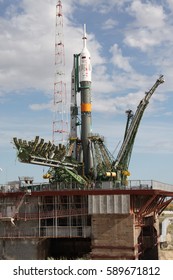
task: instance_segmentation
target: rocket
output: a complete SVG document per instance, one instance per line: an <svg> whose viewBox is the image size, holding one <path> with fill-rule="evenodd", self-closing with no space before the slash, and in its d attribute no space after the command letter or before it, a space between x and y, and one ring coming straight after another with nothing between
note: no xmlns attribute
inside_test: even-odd
<svg viewBox="0 0 173 280"><path fill-rule="evenodd" d="M90 161L91 163L90 155L89 146L89 136L91 136L91 128L92 124L91 115L92 108L91 101L91 78L92 70L90 53L87 48L87 46L86 25L84 25L83 42L83 48L81 53L80 54L79 78L80 83L81 101L81 139L83 154L83 159L85 166L85 173L87 176L91 167Z"/></svg>

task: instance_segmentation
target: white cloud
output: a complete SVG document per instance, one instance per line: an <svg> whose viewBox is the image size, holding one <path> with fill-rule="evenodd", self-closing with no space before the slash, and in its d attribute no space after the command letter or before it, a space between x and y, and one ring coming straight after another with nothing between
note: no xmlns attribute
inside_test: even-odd
<svg viewBox="0 0 173 280"><path fill-rule="evenodd" d="M168 28L167 23L167 17L164 10L162 6L158 4L154 4L150 2L144 3L138 0L134 0L136 1L132 1L131 6L127 9L130 15L134 17L134 19L129 27L125 37L124 42L129 46L138 48L143 51L146 51L155 46L159 45L167 40L170 40L170 36L171 34Z"/></svg>
<svg viewBox="0 0 173 280"><path fill-rule="evenodd" d="M0 54L1 58L0 73L0 87L1 93L11 91L22 90L28 88L35 88L46 92L53 93L54 73L54 50L55 28L55 4L52 0L46 1L39 0L39 1L30 0L30 1L23 0L20 4L23 12L19 14L13 13L7 19L0 17ZM72 23L66 16L72 16L73 9L70 5L70 2L63 4L63 10L65 11L64 18L65 55L66 57L66 72L67 82L70 83L70 78L73 60L73 54L81 52L82 44L82 27L74 27ZM101 47L99 43L96 40L93 34L88 35L88 42L89 48L92 53L92 64L101 64L104 60L99 54ZM12 11L9 7L7 11Z"/></svg>
<svg viewBox="0 0 173 280"><path fill-rule="evenodd" d="M113 113L117 115L118 114L124 114L126 110L131 109L135 112L140 100L144 97L144 92L140 91L138 92L132 93L132 92L123 96L116 96L116 94L113 98L110 94L106 96L102 96L102 98L99 98L99 96L95 102L93 102L93 107L94 111L99 112L104 112L104 113L108 112L109 114Z"/></svg>
<svg viewBox="0 0 173 280"><path fill-rule="evenodd" d="M52 52L54 36L54 28L51 24L50 16L53 22L53 17L51 14L51 8L53 8L49 0L44 6L43 10L41 1L24 1L20 3L23 10L22 14L10 14L10 18L0 18L0 39L1 43L0 47L1 65L0 80L1 90L6 91L16 90L34 87L38 89L43 89L48 92L52 87L53 81L50 84L53 73L53 56Z"/></svg>
<svg viewBox="0 0 173 280"><path fill-rule="evenodd" d="M136 18L136 25L140 27L146 27L151 30L154 29L162 28L165 26L165 22L166 16L164 12L163 7L160 5L156 5L151 2L143 3L141 1L137 0L134 1L133 0L129 10L130 14Z"/></svg>
<svg viewBox="0 0 173 280"><path fill-rule="evenodd" d="M20 90L30 87L43 90L47 92L53 93L54 71L54 34L55 6L51 0L47 1L40 0L35 2L34 0L28 1L21 1L22 5L23 13L16 15L11 15L11 18L7 20L1 18L1 31L0 36L1 42L0 49L1 59L0 84L1 90ZM92 63L94 67L94 71L93 76L95 85L92 86L102 93L104 89L113 91L114 85L114 79L111 75L107 73L107 67L106 58L101 54L102 48L93 34L89 34L88 39L88 47L92 55ZM70 92L70 74L72 66L72 59L73 53L80 53L82 44L81 40L82 34L82 27L74 27L71 21L65 17L64 20L65 24L64 27L65 43L66 66L67 87ZM145 30L138 30L138 33L131 31L129 37L126 37L126 42L132 46L146 49L148 47L155 45L160 33L154 38L150 36L150 32ZM119 69L128 72L133 71L130 62L130 58L123 55L121 50L116 43L111 49L113 62ZM71 16L75 7L72 1L65 1L63 4L64 15ZM126 76L118 77L120 85L122 79L122 87L126 78ZM120 1L111 1L110 5L119 5ZM131 78L131 84L136 87L135 83L135 79ZM81 4L87 4L87 1L82 1ZM133 6L133 10L137 12L135 6ZM122 4L128 1L121 1ZM104 73L100 71L104 68ZM99 3L103 4L104 0ZM107 23L111 24L111 20Z"/></svg>
<svg viewBox="0 0 173 280"><path fill-rule="evenodd" d="M68 4L70 1L71 5L75 2L78 6L79 5L91 6L93 10L98 12L102 14L104 14L108 13L114 9L115 8L119 9L124 7L128 3L132 1L130 0L110 0L106 2L104 1L106 0L97 0L93 1L83 0L67 0Z"/></svg>
<svg viewBox="0 0 173 280"><path fill-rule="evenodd" d="M6 91L9 90L21 90L30 87L43 90L53 95L54 71L54 33L55 7L51 0L47 1L40 0L36 2L34 0L26 1L22 1L23 13L16 15L12 15L10 20L1 19L2 24L1 41L0 49L2 61L2 69L0 73L1 89ZM131 74L127 76L115 73L115 79L113 71L109 74L107 71L108 64L105 57L103 56L102 47L98 42L93 34L88 34L88 47L92 55L93 73L93 89L100 94L104 92L116 92L120 89L125 91L130 85L136 88L140 87L141 82L144 88L146 80L140 75ZM82 42L82 27L74 27L72 22L65 15L71 15L76 6L70 4L74 1L68 1L63 3L64 17L65 54L66 58L66 71L67 91L70 92L70 78L72 66L73 54L81 52ZM116 43L111 49L112 55L112 61L116 67L128 73L133 70L130 64L130 58L123 55L121 50ZM118 5L117 1L111 1L111 4ZM129 84L125 83L128 78Z"/></svg>
<svg viewBox="0 0 173 280"><path fill-rule="evenodd" d="M136 151L138 152L142 152L150 154L158 153L162 154L166 154L173 153L173 147L172 142L173 136L173 132L170 128L169 124L167 124L160 122L154 122L154 119L151 124L144 121L141 124L138 135L136 141L137 139Z"/></svg>
<svg viewBox="0 0 173 280"><path fill-rule="evenodd" d="M138 48L143 51L146 51L152 47L159 45L162 40L161 33L161 31L153 32L144 28L138 28L140 29L132 30L132 31L130 34L129 31L124 40L124 41L128 46Z"/></svg>
<svg viewBox="0 0 173 280"><path fill-rule="evenodd" d="M124 114L125 111L129 109L133 110L135 112L139 103L145 96L145 92L149 91L156 81L157 77L151 77L150 79L146 76L140 75L134 71L127 74L124 71L124 74L120 73L115 73L114 78L110 79L108 75L101 80L101 76L99 81L94 81L93 96L93 111L103 113L113 116L113 114L116 115ZM164 112L166 108L162 108L161 105L168 97L165 93L164 84L157 88L150 100L150 103L147 109L147 113L145 114L152 115L157 115ZM106 71L106 69L102 68Z"/></svg>
<svg viewBox="0 0 173 280"><path fill-rule="evenodd" d="M52 102L48 103L39 103L31 104L30 103L29 108L34 111L39 111L47 109L50 109L48 110L52 109L53 105L52 106Z"/></svg>
<svg viewBox="0 0 173 280"><path fill-rule="evenodd" d="M171 111L172 112L167 112L163 114L166 116L173 116L173 112Z"/></svg>
<svg viewBox="0 0 173 280"><path fill-rule="evenodd" d="M173 1L171 0L166 0L166 3L164 3L166 7L168 6L173 13Z"/></svg>
<svg viewBox="0 0 173 280"><path fill-rule="evenodd" d="M115 20L111 18L110 18L104 22L102 28L104 30L113 29L116 25L117 27L118 22Z"/></svg>
<svg viewBox="0 0 173 280"><path fill-rule="evenodd" d="M120 48L119 48L117 44L114 44L110 49L110 51L112 55L111 62L119 68L127 72L131 72L133 70L129 62L129 58L128 57L124 57L122 54L122 52Z"/></svg>

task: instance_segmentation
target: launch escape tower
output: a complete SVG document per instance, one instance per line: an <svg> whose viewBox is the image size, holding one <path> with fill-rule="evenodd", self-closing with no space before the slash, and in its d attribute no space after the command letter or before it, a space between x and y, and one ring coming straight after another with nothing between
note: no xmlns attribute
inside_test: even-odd
<svg viewBox="0 0 173 280"><path fill-rule="evenodd" d="M60 0L57 2L56 9L56 15L55 38L55 74L54 91L53 108L54 112L53 127L53 143L57 145L57 144L62 143L64 144L67 143L68 133L68 106L66 90L65 69L65 56L64 43L63 24L63 20L62 5Z"/></svg>

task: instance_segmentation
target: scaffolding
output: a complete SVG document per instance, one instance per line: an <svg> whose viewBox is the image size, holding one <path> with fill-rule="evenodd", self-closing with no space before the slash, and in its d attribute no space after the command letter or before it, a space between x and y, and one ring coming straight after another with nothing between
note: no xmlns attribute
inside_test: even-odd
<svg viewBox="0 0 173 280"><path fill-rule="evenodd" d="M0 192L0 238L81 238L91 238L91 217L95 214L129 214L135 215L135 226L142 229L145 218L158 216L168 205L173 199L173 192L162 190L148 188L128 189L82 189L51 189L51 185L41 186L34 191L35 185L30 188L21 188L15 191ZM123 203L127 204L125 208L122 207ZM119 203L121 197L122 203ZM154 186L156 182L152 182Z"/></svg>
<svg viewBox="0 0 173 280"><path fill-rule="evenodd" d="M90 217L88 214L88 205L87 196L78 196L80 195L69 196L65 195L61 196L39 196L35 197L28 193L17 193L12 196L0 197L0 220L3 225L0 229L0 238L30 238L74 238L81 237L85 238L90 237L91 233L90 222Z"/></svg>

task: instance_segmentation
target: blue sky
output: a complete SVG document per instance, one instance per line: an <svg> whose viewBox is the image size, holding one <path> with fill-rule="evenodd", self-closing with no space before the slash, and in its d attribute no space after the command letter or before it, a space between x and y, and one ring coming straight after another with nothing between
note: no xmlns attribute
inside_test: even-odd
<svg viewBox="0 0 173 280"><path fill-rule="evenodd" d="M138 131L130 164L131 179L157 180L167 183L173 184L173 174L172 169L173 163L173 75L173 0L167 0L111 0L107 1L97 0L93 1L81 0L62 0L64 19L64 34L65 46L67 91L70 95L70 79L73 53L80 53L82 46L82 32L83 24L87 23L88 45L91 55L93 69L92 78L93 124L93 132L104 135L109 150L113 152L118 143L122 140L126 121L125 110L130 109L135 110L139 102L143 98L145 91L149 90L161 73L165 76L165 83L160 86L154 94L146 110ZM56 0L0 0L0 105L1 109L0 128L0 167L4 170L0 172L0 184L12 180L17 180L19 176L33 176L36 181L42 181L43 167L23 164L16 159L16 152L11 142L14 136L24 139L31 140L37 135L47 140L52 140L52 122L53 118L52 107L54 76L54 50L55 28L55 12ZM116 157L120 145L113 155Z"/></svg>

